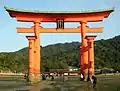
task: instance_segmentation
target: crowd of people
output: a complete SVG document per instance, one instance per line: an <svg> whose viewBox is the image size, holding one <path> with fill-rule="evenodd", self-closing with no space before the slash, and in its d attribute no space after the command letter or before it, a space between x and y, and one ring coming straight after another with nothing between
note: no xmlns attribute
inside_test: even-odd
<svg viewBox="0 0 120 91"><path fill-rule="evenodd" d="M50 80L51 79L52 82L54 80L54 76L52 75L47 75L46 77L46 74L42 74L42 80L46 80L48 76Z"/></svg>
<svg viewBox="0 0 120 91"><path fill-rule="evenodd" d="M97 76L96 78L93 74L92 78L91 80L88 76L88 82L90 80L93 85L93 88L95 88L97 83ZM51 79L52 82L54 79L54 75L49 75L51 74L47 75L43 73L42 76L42 80L46 80L48 76L50 80ZM28 80L28 75L30 74L26 73L25 72L24 79ZM84 77L82 73L80 76L81 81L82 80L84 80Z"/></svg>

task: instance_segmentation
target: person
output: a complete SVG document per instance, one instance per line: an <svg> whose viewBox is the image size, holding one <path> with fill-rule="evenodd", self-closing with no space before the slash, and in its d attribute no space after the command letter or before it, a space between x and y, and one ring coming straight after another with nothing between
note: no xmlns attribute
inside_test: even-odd
<svg viewBox="0 0 120 91"><path fill-rule="evenodd" d="M80 79L83 80L84 80L84 78L83 74L80 74Z"/></svg>
<svg viewBox="0 0 120 91"><path fill-rule="evenodd" d="M48 75L48 76L50 80L50 72Z"/></svg>
<svg viewBox="0 0 120 91"><path fill-rule="evenodd" d="M42 76L42 80L46 80L46 74L43 74Z"/></svg>
<svg viewBox="0 0 120 91"><path fill-rule="evenodd" d="M24 79L28 82L29 82L29 73L25 73L24 75Z"/></svg>
<svg viewBox="0 0 120 91"><path fill-rule="evenodd" d="M51 78L52 82L54 80L54 76L52 74Z"/></svg>
<svg viewBox="0 0 120 91"><path fill-rule="evenodd" d="M27 77L27 73L24 73L24 79L28 78Z"/></svg>
<svg viewBox="0 0 120 91"><path fill-rule="evenodd" d="M97 83L97 78L94 76L92 76L93 84L93 88L95 88Z"/></svg>

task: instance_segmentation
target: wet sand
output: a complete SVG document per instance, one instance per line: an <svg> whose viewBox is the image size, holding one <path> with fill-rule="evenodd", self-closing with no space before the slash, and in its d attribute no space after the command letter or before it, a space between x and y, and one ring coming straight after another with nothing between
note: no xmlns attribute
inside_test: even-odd
<svg viewBox="0 0 120 91"><path fill-rule="evenodd" d="M20 76L14 77L16 76L8 77L0 77L0 91L120 91L120 76L118 75L110 75L106 76L104 75L100 75L102 76L97 76L98 80L98 82L96 88L93 89L92 86L91 82L86 82L80 81L78 77L70 78L72 79L66 80L64 78L64 82L62 78L61 79L57 79L54 81L47 80L45 81L41 81L41 82L36 84L30 85L24 80L22 76Z"/></svg>

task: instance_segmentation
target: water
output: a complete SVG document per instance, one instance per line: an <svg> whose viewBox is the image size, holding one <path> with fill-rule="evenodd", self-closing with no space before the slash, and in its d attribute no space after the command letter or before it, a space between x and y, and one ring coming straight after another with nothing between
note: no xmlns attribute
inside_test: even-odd
<svg viewBox="0 0 120 91"><path fill-rule="evenodd" d="M24 79L22 78L24 77L18 76L11 76L7 77L9 76L3 76L5 77L1 76L0 79L0 91L15 91L21 88L22 89L26 87L28 87L28 85Z"/></svg>
<svg viewBox="0 0 120 91"><path fill-rule="evenodd" d="M120 91L120 76L116 75L118 76L97 76L98 80L98 82L96 88L93 89L92 86L91 82L87 82L79 81L79 78L75 77L68 80L63 81L63 79L58 79L54 81L46 80L48 81L41 81L40 83L36 84L30 85L24 80L22 76L12 76L10 77L0 76L0 91Z"/></svg>

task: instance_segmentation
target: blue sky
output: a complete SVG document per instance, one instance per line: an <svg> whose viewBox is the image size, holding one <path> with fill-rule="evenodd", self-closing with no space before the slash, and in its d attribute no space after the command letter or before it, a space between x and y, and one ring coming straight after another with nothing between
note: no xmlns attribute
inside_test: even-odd
<svg viewBox="0 0 120 91"><path fill-rule="evenodd" d="M92 10L103 9L108 8L115 7L115 11L107 18L102 22L94 23L89 23L87 24L91 27L104 27L104 33L94 34L97 35L96 41L97 40L102 39L106 39L111 38L115 36L120 35L120 0L0 0L0 52L7 52L16 51L25 47L28 46L28 41L25 36L28 35L33 35L31 34L18 34L16 31L16 27L31 27L32 25L32 23L18 23L16 20L16 19L10 17L8 13L5 11L4 6L8 6L8 7L20 9L35 10L51 10L63 11L88 10ZM41 40L40 42L42 46L45 46L51 44L68 42L77 41L81 42L81 37L79 33L77 34L58 34L60 33L55 34L49 33L45 33L47 34L40 34L40 38ZM72 23L70 23L65 25L67 27L75 27L79 25L79 23L70 24ZM45 24L41 24L45 27L55 27L55 24L52 24L48 25L47 23L43 23Z"/></svg>

